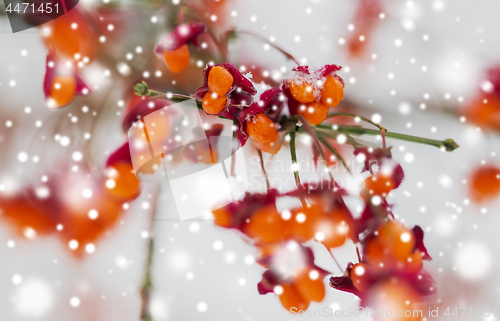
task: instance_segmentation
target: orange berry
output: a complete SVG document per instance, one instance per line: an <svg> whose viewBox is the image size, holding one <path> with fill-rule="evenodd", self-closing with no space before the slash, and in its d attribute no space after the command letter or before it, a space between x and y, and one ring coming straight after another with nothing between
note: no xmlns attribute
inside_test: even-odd
<svg viewBox="0 0 500 321"><path fill-rule="evenodd" d="M386 175L380 172L379 172L365 179L364 184L365 182L365 191L372 195L386 195L395 188L395 184L390 174Z"/></svg>
<svg viewBox="0 0 500 321"><path fill-rule="evenodd" d="M308 206L304 208L300 208L292 210L292 216L290 222L289 232L291 237L298 241L303 242L314 238L321 223L323 218L324 212L321 207L315 204L308 204Z"/></svg>
<svg viewBox="0 0 500 321"><path fill-rule="evenodd" d="M101 235L112 227L120 218L123 210L122 207L122 203L108 197L104 194L100 195L94 195L97 197L92 201L91 208L96 210L98 214L97 219L90 219L88 214L89 210L85 208L76 208L72 209L66 208L66 214L72 218L63 223L64 227L62 232L63 236L68 241L72 239L76 240L82 245L88 243L93 243ZM80 245L79 250L82 255L83 253L84 247Z"/></svg>
<svg viewBox="0 0 500 321"><path fill-rule="evenodd" d="M371 306L374 311L392 311L392 316L389 317L387 314L375 316L375 321L394 321L398 320L415 321L421 321L425 312L422 311L422 297L412 285L402 279L396 278L391 278L378 283L369 290L366 295L367 305Z"/></svg>
<svg viewBox="0 0 500 321"><path fill-rule="evenodd" d="M315 233L315 239L323 244L328 248L332 248L340 246L345 243L347 239L351 234L351 228L350 224L349 219L343 211L338 210L331 213L326 214L318 226Z"/></svg>
<svg viewBox="0 0 500 321"><path fill-rule="evenodd" d="M266 152L272 154L277 154L280 149L282 145L282 141L279 141L280 134L276 130L270 142L259 142L255 140L254 141L254 142L258 149L259 149L264 152Z"/></svg>
<svg viewBox="0 0 500 321"><path fill-rule="evenodd" d="M484 201L498 197L500 193L500 169L494 167L488 166L482 166L473 173L471 180L470 190L471 196L474 201L479 203Z"/></svg>
<svg viewBox="0 0 500 321"><path fill-rule="evenodd" d="M307 104L299 106L297 113L303 116L309 123L313 125L317 125L324 121L328 113L329 109L330 108L319 102L312 102Z"/></svg>
<svg viewBox="0 0 500 321"><path fill-rule="evenodd" d="M294 99L295 99L301 103L309 103L314 101L315 99L313 86L310 83L306 82L297 83L297 82L292 80L290 83L290 92Z"/></svg>
<svg viewBox="0 0 500 321"><path fill-rule="evenodd" d="M344 90L342 83L335 77L328 75L321 92L321 102L325 105L329 107L336 107L340 103L343 98L344 94L343 90Z"/></svg>
<svg viewBox="0 0 500 321"><path fill-rule="evenodd" d="M359 291L363 292L367 289L368 285L368 265L364 263L356 263L352 268L350 273L350 277L354 285Z"/></svg>
<svg viewBox="0 0 500 321"><path fill-rule="evenodd" d="M214 223L219 226L224 227L230 227L231 225L232 220L232 216L230 212L228 211L227 207L223 207L218 209L212 210L212 211L214 218Z"/></svg>
<svg viewBox="0 0 500 321"><path fill-rule="evenodd" d="M140 188L140 182L135 176L133 172L133 168L130 163L120 162L107 169L108 177L105 183L106 189L111 195L121 198L128 199L133 198L139 194Z"/></svg>
<svg viewBox="0 0 500 321"><path fill-rule="evenodd" d="M258 245L259 255L260 253L259 257L264 258L269 256L274 255L279 252L282 249L283 245L280 241L280 243L259 244ZM269 262L259 261L257 262L262 266L266 268L270 268Z"/></svg>
<svg viewBox="0 0 500 321"><path fill-rule="evenodd" d="M43 39L47 47L56 51L59 56L63 56L68 59L74 59L77 54L81 57L86 57L92 60L98 52L100 45L98 35L92 25L80 11L76 10L72 10L54 20L53 20L47 24L52 31L43 35ZM71 26L77 25L76 29Z"/></svg>
<svg viewBox="0 0 500 321"><path fill-rule="evenodd" d="M499 117L500 103L500 99L497 94L493 93L494 94L481 95L474 100L468 105L464 111L464 116L469 120L477 124L484 126L489 127L497 131L500 125Z"/></svg>
<svg viewBox="0 0 500 321"><path fill-rule="evenodd" d="M21 197L23 198L9 199L0 199L0 207L2 212L1 219L5 221L18 232L19 236L26 235L26 231L34 231L39 235L46 234L55 231L56 222L54 222L52 214L47 208L35 206L27 197Z"/></svg>
<svg viewBox="0 0 500 321"><path fill-rule="evenodd" d="M368 241L366 247L365 246L364 258L368 263L369 265L374 267L378 269L382 269L386 267L386 265L391 264L390 258L386 257L389 251L384 245L381 241L379 237L374 237Z"/></svg>
<svg viewBox="0 0 500 321"><path fill-rule="evenodd" d="M245 227L245 231L247 235L260 241L266 243L274 243L283 240L287 229L286 221L285 221L277 210L275 205L271 204L260 209L253 214Z"/></svg>
<svg viewBox="0 0 500 321"><path fill-rule="evenodd" d="M202 107L205 112L210 115L217 114L223 110L226 106L227 102L227 98L223 96L221 97L214 93L208 92L207 92L204 97L202 103Z"/></svg>
<svg viewBox="0 0 500 321"><path fill-rule="evenodd" d="M296 308L295 312L301 310L305 311L308 307L310 303L310 300L306 300L302 298L298 290L291 284L284 284L280 285L282 291L277 291L279 296L280 301L283 306L286 310L290 311L291 308Z"/></svg>
<svg viewBox="0 0 500 321"><path fill-rule="evenodd" d="M72 102L75 96L76 90L76 79L72 76L55 76L52 82L49 95L52 102L49 102L49 105L56 108L65 106Z"/></svg>
<svg viewBox="0 0 500 321"><path fill-rule="evenodd" d="M246 130L249 136L255 140L259 142L266 143L271 142L275 136L276 132L275 126L272 120L268 118L265 114L261 113L257 113L252 119L246 121Z"/></svg>
<svg viewBox="0 0 500 321"><path fill-rule="evenodd" d="M184 44L178 48L174 50L165 50L163 53L164 58L167 65L170 70L175 73L178 73L184 70L189 64L190 55L187 44Z"/></svg>
<svg viewBox="0 0 500 321"><path fill-rule="evenodd" d="M406 260L413 250L415 246L416 241L412 231L405 228L403 224L395 221L388 221L382 225L379 229L379 237L385 246L389 249L391 254L399 260Z"/></svg>
<svg viewBox="0 0 500 321"><path fill-rule="evenodd" d="M418 272L422 267L423 265L423 257L421 252L417 250L418 251L413 252L406 260L405 266L404 269L409 272L414 273Z"/></svg>
<svg viewBox="0 0 500 321"><path fill-rule="evenodd" d="M307 301L314 301L318 302L322 301L325 296L325 287L323 281L323 277L320 271L313 268L311 269L305 269L297 275L295 282L295 286L298 291L303 299Z"/></svg>
<svg viewBox="0 0 500 321"><path fill-rule="evenodd" d="M210 69L208 80L208 86L210 91L219 95L220 96L224 96L230 89L234 83L234 79L232 75L228 70L221 66L215 66Z"/></svg>
<svg viewBox="0 0 500 321"><path fill-rule="evenodd" d="M171 119L167 114L162 112L158 113L149 114L148 117L144 119L146 125L146 129L148 134L149 141L153 150L164 150L164 146L172 139L171 133L173 129L174 125Z"/></svg>

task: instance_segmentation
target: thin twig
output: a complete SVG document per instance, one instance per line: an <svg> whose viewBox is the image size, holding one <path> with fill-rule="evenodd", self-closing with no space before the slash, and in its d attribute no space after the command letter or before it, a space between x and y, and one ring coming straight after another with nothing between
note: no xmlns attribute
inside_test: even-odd
<svg viewBox="0 0 500 321"><path fill-rule="evenodd" d="M151 215L150 236L148 246L148 251L144 273L143 282L141 290L142 305L141 308L141 321L153 321L152 316L150 310L150 304L151 292L153 288L152 275L152 270L154 259L154 251L155 245L154 239L155 235L154 230L155 220L157 212L157 204L155 203L152 209Z"/></svg>
<svg viewBox="0 0 500 321"><path fill-rule="evenodd" d="M328 252L329 253L336 264L341 272L344 272L341 266L331 251L327 246L323 244L327 250Z"/></svg>
<svg viewBox="0 0 500 321"><path fill-rule="evenodd" d="M360 252L359 248L359 244L357 242L355 246L356 247L356 251L358 259L358 262L361 262L362 261Z"/></svg>
<svg viewBox="0 0 500 321"><path fill-rule="evenodd" d="M351 175L353 173L343 158L340 154L324 137L320 136L318 138L321 143L333 154L336 156L336 157L346 169Z"/></svg>
<svg viewBox="0 0 500 321"><path fill-rule="evenodd" d="M279 46L271 42L267 39L261 36L250 31L244 30L233 30L231 34L233 35L238 34L243 34L252 36L264 42L277 50L284 55L289 59L293 61L298 65L300 65L300 63L289 53L285 50L283 49Z"/></svg>
<svg viewBox="0 0 500 321"><path fill-rule="evenodd" d="M295 145L296 139L296 131L292 131L290 134L290 151L291 155L292 165L294 168L293 172L297 188L301 188L301 183L298 168L297 158L296 151L296 143ZM303 208L307 208L307 204L303 196L299 197L303 207Z"/></svg>
<svg viewBox="0 0 500 321"><path fill-rule="evenodd" d="M183 3L182 6L187 9L185 11L196 17L200 22L204 23L207 27L207 33L209 36L214 42L219 52L220 57L223 62L229 62L228 59L228 53L227 46L223 46L221 41L219 37L217 37L217 36L211 27L211 23L204 18L203 18L201 14L196 7Z"/></svg>
<svg viewBox="0 0 500 321"><path fill-rule="evenodd" d="M264 162L262 152L258 147L257 150L260 160L261 168L265 178L266 184L267 189L269 190L270 188L270 184Z"/></svg>
<svg viewBox="0 0 500 321"><path fill-rule="evenodd" d="M358 118L364 121L373 125L378 128L379 128L380 131L387 131L387 129L379 124L374 122L371 120L365 117L350 113L346 112L339 112L337 113L332 113L327 115L326 119L335 117L344 116L354 118Z"/></svg>

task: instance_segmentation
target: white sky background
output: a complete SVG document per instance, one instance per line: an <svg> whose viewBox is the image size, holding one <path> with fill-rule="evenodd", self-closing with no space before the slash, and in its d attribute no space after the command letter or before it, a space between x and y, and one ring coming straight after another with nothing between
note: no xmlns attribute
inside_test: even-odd
<svg viewBox="0 0 500 321"><path fill-rule="evenodd" d="M433 147L393 141L394 158L402 163L407 177L391 199L395 213L409 225L418 224L427 231L425 242L434 261L425 264L440 283L439 290L448 306L494 307L500 300L499 256L497 252L500 200L484 205L485 213L476 205L463 203L468 198L463 181L480 162L500 165L498 153L499 138L476 130L474 125L459 122L458 116L435 113L436 109L455 106L460 96L466 101L476 92L482 72L500 58L500 43L498 39L500 8L498 1L477 0L419 1L408 2L391 0L383 1L388 9L371 42L372 50L378 58L361 63L348 60L338 39L347 37L355 1L299 1L254 0L237 2L234 7L237 14L233 21L240 27L252 30L267 37L274 36L279 44L299 58L314 64L334 63L349 67L349 73L340 72L346 81L346 92L349 98L366 105L372 99L372 109L363 111L364 115L380 114L383 125L391 130L438 139L453 138L462 146L453 153L444 153ZM0 224L0 320L138 320L140 301L137 289L141 281L147 242L140 233L148 229L148 214L141 208L152 188L147 188L109 237L96 244L97 250L82 262L74 261L56 238L48 237L31 241L14 239L8 227ZM154 271L155 292L153 302L157 320L291 320L292 316L284 310L274 295L259 296L256 287L264 270L248 258L257 252L233 232L217 228L206 222L163 222L156 223L157 250ZM3 137L0 176L0 183L15 188L10 182L20 181L21 186L30 180L18 158L19 152L27 152L30 163L33 156L40 155L40 172L51 166L40 150L27 148L36 130L35 121L40 120L49 126L56 113L65 111L49 111L43 104L41 86L44 71L45 51L37 31L31 30L15 35L4 32L0 34L0 133ZM312 303L311 310L332 306L343 309L358 306L354 296L328 289L323 303ZM280 67L284 60L273 51L264 51L262 44L251 41L242 47L272 66ZM108 146L116 146L123 139L118 126L109 129L108 141L96 153L98 160ZM318 246L316 263L336 274L340 273L325 251ZM346 246L333 252L343 265L355 259L352 248ZM168 218L168 202L162 202L159 210ZM411 105L409 113L400 112L403 103ZM0 30L8 30L7 22L0 19ZM75 297L80 299L79 307L72 307L71 303ZM277 159L289 159L285 148ZM5 127L6 120L13 120L13 128ZM54 153L73 151L71 143L66 149ZM16 245L12 248L7 243L13 238ZM419 108L422 102L428 106L424 111ZM396 39L401 40L402 46L395 46ZM24 111L27 106L32 107L29 114ZM70 106L76 112L82 106Z"/></svg>

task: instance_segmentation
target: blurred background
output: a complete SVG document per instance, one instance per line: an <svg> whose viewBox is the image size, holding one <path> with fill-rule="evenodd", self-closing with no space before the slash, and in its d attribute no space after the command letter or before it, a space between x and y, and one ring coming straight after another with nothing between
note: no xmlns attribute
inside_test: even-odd
<svg viewBox="0 0 500 321"><path fill-rule="evenodd" d="M437 139L453 138L461 147L449 154L433 147L391 140L393 156L405 168L405 181L389 198L396 216L409 225L419 224L426 233L426 245L433 260L424 264L438 282L437 304L441 307L500 308L499 253L496 249L499 238L500 188L496 179L500 172L500 95L499 56L500 3L492 0L436 0L422 1L366 0L272 0L112 1L81 0L73 10L69 26L78 35L64 34L55 40L46 27L57 28L55 21L13 34L2 3L0 8L0 210L0 320L138 320L141 312L141 292L151 236L155 236L150 309L155 320L305 320L284 310L274 295L259 295L256 286L264 269L255 262L257 251L234 232L217 227L208 219L178 220L167 190L148 183L119 195L120 201L106 202L101 185L107 183L106 160L126 141L122 121L133 106L133 82L146 79L151 88L190 95L203 83L202 70L208 62L220 59L216 44L207 34L200 37L200 51L190 47L190 64L182 74L173 74L153 52L154 44L174 29L181 5L188 4L217 35L233 28L257 34L294 55L302 64L318 66L331 63L343 66L339 74L346 81L344 103L361 115L376 120L391 131ZM68 106L59 109L49 105L43 84L47 66L46 58L51 45L60 42L70 45L72 37L89 40L81 57L76 57L78 73L90 91L77 96ZM256 36L241 34L229 44L228 61L252 74L254 81L274 85L279 84L294 64ZM328 288L325 300L311 305L311 309L348 309L360 305L355 296ZM325 249L314 244L317 265L337 275L342 275ZM332 250L342 266L355 259L352 243ZM32 213L28 194L37 198L44 218ZM293 174L270 171L270 178L284 179ZM495 310L489 317L477 316L474 320L496 321ZM288 160L289 154L282 150L273 160ZM307 154L307 143L299 145L299 155Z"/></svg>

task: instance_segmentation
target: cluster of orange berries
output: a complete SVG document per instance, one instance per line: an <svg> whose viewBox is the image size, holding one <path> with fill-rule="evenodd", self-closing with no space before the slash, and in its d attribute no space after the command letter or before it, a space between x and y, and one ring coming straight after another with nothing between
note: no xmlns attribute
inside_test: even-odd
<svg viewBox="0 0 500 321"><path fill-rule="evenodd" d="M411 306L416 306L422 302L423 297L433 291L428 289L432 283L424 291L414 284L422 273L423 259L430 259L423 244L423 231L417 227L412 230L407 229L403 224L393 220L386 220L373 226L365 224L362 218L354 220L341 199L342 192L325 189L315 190L306 185L285 195L307 199L307 205L281 212L277 210L276 201L281 195L275 190L269 190L267 194L247 194L243 200L213 211L216 225L227 228L234 228L246 235L260 250L262 257L258 262L267 269L259 286L259 293L264 294L272 292L278 296L282 305L288 310L294 308L306 310L311 301L320 301L324 298L325 290L321 280L329 273L314 265L314 257L311 250L300 244L314 239L329 248L341 246L349 239L358 242L358 235L368 235L361 240L363 247L363 260L359 263L348 267L345 276L338 278L332 277L331 286L337 289L353 293L368 301L381 293L391 292L392 303L403 309L405 302L411 302ZM283 274L285 269L275 262L288 261L283 256L290 251L290 247L298 248L310 258L297 266L288 266L293 272L293 276ZM401 287L401 295L408 299L402 301L390 291L396 287ZM293 257L301 257L296 252Z"/></svg>
<svg viewBox="0 0 500 321"><path fill-rule="evenodd" d="M401 165L392 159L392 155L390 149L385 148L357 147L354 151L354 155L364 159L364 171L368 171L372 174L364 180L364 187L361 192L361 196L366 200L367 200L374 196L378 196L383 198L387 197L389 193L400 185L404 177L404 173Z"/></svg>
<svg viewBox="0 0 500 321"><path fill-rule="evenodd" d="M218 114L220 112L227 106L227 98L225 96L229 91L233 85L234 81L234 77L232 75L227 69L222 66L215 66L210 69L208 77L208 86L209 90L203 98L202 103L202 107L205 112L210 115Z"/></svg>
<svg viewBox="0 0 500 321"><path fill-rule="evenodd" d="M106 165L105 175L88 181L89 189L86 193L91 193L91 197L87 199L74 181L84 181L85 177L80 172L90 173L88 169L81 165L79 172L75 173L64 167L59 169L64 172L50 176L48 182L42 189L29 187L21 195L0 198L0 207L2 211L2 218L21 235L29 239L48 234L56 234L68 247L75 256L80 257L86 252L91 254L95 249L95 242L117 223L124 211L124 204L132 200L138 196L141 190L141 185L134 175L131 161L127 143L110 156Z"/></svg>
<svg viewBox="0 0 500 321"><path fill-rule="evenodd" d="M322 280L327 273L311 264L307 264L298 268L293 277L280 275L273 266L265 263L269 261L278 260L287 246L301 247L305 251L301 244L310 240L315 240L330 248L341 246L349 239L354 239L354 221L348 209L343 204L338 195L328 190L316 189L304 184L302 188L287 194L281 195L275 190L269 190L267 194L247 194L242 201L232 203L225 207L213 211L216 225L227 228L237 229L251 239L254 245L260 249L263 267L270 268L264 275L263 280L259 286L270 288L269 284L280 285L279 291L271 290L278 295L283 306L288 309L292 307L301 307L305 309L311 301L321 301L326 293ZM276 204L277 197L288 196L307 198L307 204L280 213L277 209ZM314 257L311 251L312 261Z"/></svg>
<svg viewBox="0 0 500 321"><path fill-rule="evenodd" d="M412 230L407 229L400 223L393 220L388 220L379 224L377 228L369 232L368 236L363 240L363 260L356 264L349 263L343 277L330 277L330 284L333 288L355 294L361 298L361 305L380 310L382 308L394 311L419 310L425 298L435 294L435 284L429 274L422 269L423 259L430 259L422 242L423 236L422 230L417 226ZM397 316L406 320L422 320L422 315L409 314Z"/></svg>
<svg viewBox="0 0 500 321"><path fill-rule="evenodd" d="M341 246L348 239L352 238L353 232L353 219L347 208L341 203L337 201L332 204L327 204L317 197L308 197L308 204L281 213L277 210L276 205L272 200L258 201L248 196L240 202L213 211L216 225L228 228L236 228L252 239L256 245L266 248L273 248L268 246L285 241L293 240L299 242L304 242L314 239L330 248ZM241 210L242 206L247 208L252 201L252 209Z"/></svg>
<svg viewBox="0 0 500 321"><path fill-rule="evenodd" d="M423 233L416 238L413 231L406 229L403 224L393 220L386 220L388 216L393 216L385 199L390 191L398 187L403 179L404 174L400 165L392 159L390 151L386 149L373 149L362 147L355 150L355 155L363 154L365 159L365 166L364 170L371 171L372 175L365 180L365 185L360 194L367 202L365 211L359 220L360 229L367 229L371 231L363 240L364 262L354 266L352 271L356 272L359 265L361 271L386 271L395 269L412 273L419 271L422 267L423 256L429 257L422 243ZM366 287L366 280L369 273L350 273L358 290L363 291ZM382 200L376 205L372 200L372 196L377 196ZM373 172L373 164L379 165L378 172Z"/></svg>
<svg viewBox="0 0 500 321"><path fill-rule="evenodd" d="M370 284L370 279L378 274L382 274L392 270L398 270L407 273L416 273L422 269L424 253L416 248L416 239L413 232L397 221L390 220L381 224L364 244L363 259L364 263L355 264L350 274L353 283L359 291L364 292Z"/></svg>
<svg viewBox="0 0 500 321"><path fill-rule="evenodd" d="M463 111L463 115L467 120L475 124L493 131L498 131L500 127L500 68L496 66L487 70L484 77L481 81L483 85L478 91L475 98L465 105ZM469 180L469 194L472 200L477 203L482 203L497 198L500 194L500 167L492 165L482 165L474 169Z"/></svg>
<svg viewBox="0 0 500 321"><path fill-rule="evenodd" d="M332 65L328 65L314 72L308 68L296 68L293 77L289 81L285 83L285 89L289 94L290 98L295 101L291 106L294 110L293 114L301 114L311 125L317 125L323 122L328 114L329 108L338 106L344 96L344 85L342 79L338 76L332 73L340 68Z"/></svg>
<svg viewBox="0 0 500 321"><path fill-rule="evenodd" d="M392 218L391 206L387 203L386 198L390 191L398 187L404 176L401 166L392 159L390 150L384 148L376 149L365 147L359 147L353 153L358 156L363 155L365 161L364 170L372 172L372 176L365 181L365 185L360 194L366 202L365 209L360 217L355 220L356 234L356 243L361 244L362 252L359 263L355 264L350 263L342 277L330 277L330 286L336 289L355 294L360 297L362 306L370 306L375 309L380 308L395 310L418 309L427 296L435 294L434 280L423 269L423 260L431 260L423 243L424 234L421 228L417 226L410 230L401 223ZM412 316L402 316L409 320L421 320L422 316ZM379 202L373 202L375 195L379 198ZM373 170L374 164L378 165L378 171Z"/></svg>
<svg viewBox="0 0 500 321"><path fill-rule="evenodd" d="M487 84L481 86L476 95L470 102L465 105L462 111L463 115L467 120L475 124L493 131L498 131L500 127L500 69L498 66L494 66L486 71L484 78L481 80L481 84Z"/></svg>
<svg viewBox="0 0 500 321"><path fill-rule="evenodd" d="M312 301L320 302L324 299L326 292L323 280L329 272L320 268L314 264L314 255L311 249L293 241L280 246L273 254L264 257L258 261L263 267L269 269L264 272L261 282L258 285L258 290L260 294L274 293L278 296L283 307L289 311L293 309L301 310L305 311ZM296 262L296 264L284 266L283 263L290 260ZM280 274L278 270L284 270Z"/></svg>
<svg viewBox="0 0 500 321"><path fill-rule="evenodd" d="M217 115L234 120L238 119L241 108L250 106L253 102L253 97L257 92L252 82L242 75L240 71L232 65L228 63L223 63L218 65L207 65L204 71L204 83L194 94L195 99L202 102L202 107L205 112L210 115Z"/></svg>
<svg viewBox="0 0 500 321"><path fill-rule="evenodd" d="M337 106L343 98L343 80L334 73L341 68L335 65L328 65L315 69L305 66L296 67L293 71L294 79L286 80L281 88L273 88L266 90L256 102L253 97L257 92L250 80L243 76L240 71L230 64L224 63L217 65L207 65L204 71L204 84L195 92L194 97L201 102L203 110L210 115L215 115L234 120L238 126L238 138L242 146L250 136L260 149L275 154L281 145L280 136L281 126L279 122L283 106L287 103L291 115L302 114L309 123L316 125L322 122L326 118L329 108Z"/></svg>
<svg viewBox="0 0 500 321"><path fill-rule="evenodd" d="M301 244L311 240L317 241L329 248L341 246L350 238L356 244L361 244L362 256L359 263L349 265L344 276L330 278L330 287L358 295L362 300L362 304L374 306L378 304L381 295L387 295L386 299L396 310L408 307L419 307L426 296L436 293L432 278L423 270L423 260L431 259L423 243L423 230L417 226L410 230L401 223L391 219L392 214L385 198L391 190L398 187L404 176L401 166L393 161L389 150L361 147L354 151L356 155L365 153L365 170L370 170L376 178L360 192L366 202L366 207L361 217L354 219L345 205L342 198L347 192L327 183L315 188L307 184L301 186L295 191L281 195L275 190L269 190L267 194L247 194L243 200L213 211L216 225L239 230L260 249L262 257L258 262L267 269L259 286L259 292L263 294L271 292L277 294L282 305L288 310L295 308L305 310L312 301L321 301L325 294L321 279L328 273L307 260L303 265L288 267L293 270L292 276L286 274L287 269L276 266L278 261L287 261L283 258L291 246L301 248L301 252L310 252ZM276 206L276 199L282 195L302 198L304 205L280 213ZM381 198L380 203L374 204L371 199L376 195ZM375 160L379 167L377 172L372 171ZM314 257L311 251L308 256Z"/></svg>

